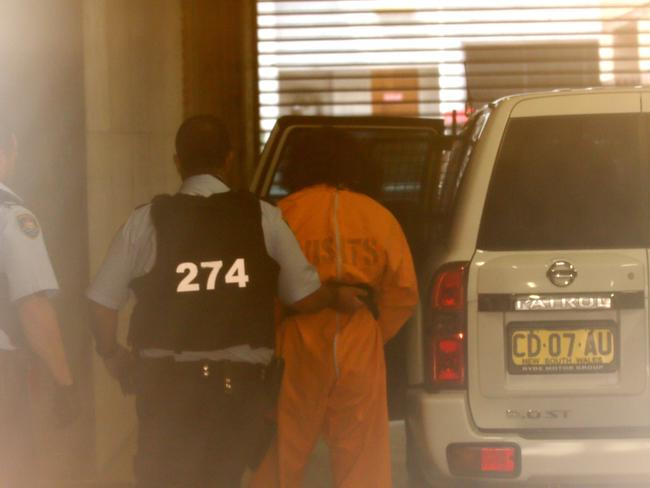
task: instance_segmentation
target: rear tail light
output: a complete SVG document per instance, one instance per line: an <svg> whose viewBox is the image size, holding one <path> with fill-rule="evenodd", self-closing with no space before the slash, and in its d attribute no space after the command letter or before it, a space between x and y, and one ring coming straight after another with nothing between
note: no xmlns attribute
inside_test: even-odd
<svg viewBox="0 0 650 488"><path fill-rule="evenodd" d="M466 278L468 263L464 262L454 262L441 266L434 279L432 289L430 316L428 323L426 340L427 354L427 377L432 386L439 388L461 388L465 386L466 359Z"/></svg>
<svg viewBox="0 0 650 488"><path fill-rule="evenodd" d="M519 447L515 444L508 444L498 443L496 444L452 444L447 447L447 458L450 471L453 475L510 478L518 476L521 470L521 459Z"/></svg>

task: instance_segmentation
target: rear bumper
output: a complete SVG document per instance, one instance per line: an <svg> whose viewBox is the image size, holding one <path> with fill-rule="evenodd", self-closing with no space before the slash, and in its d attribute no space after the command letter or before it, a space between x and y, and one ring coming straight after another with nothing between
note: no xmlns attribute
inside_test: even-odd
<svg viewBox="0 0 650 488"><path fill-rule="evenodd" d="M625 484L650 483L650 438L618 438L596 439L530 439L521 437L514 433L482 433L473 424L467 404L465 392L428 393L420 389L409 391L406 425L413 448L410 452L423 475L431 482L455 482L460 486L469 486L473 480L488 486L516 485L523 482L539 484L571 484L575 483L618 486ZM521 474L515 479L493 479L467 478L452 475L448 468L446 452L448 444L459 443L509 442L517 444L521 450Z"/></svg>

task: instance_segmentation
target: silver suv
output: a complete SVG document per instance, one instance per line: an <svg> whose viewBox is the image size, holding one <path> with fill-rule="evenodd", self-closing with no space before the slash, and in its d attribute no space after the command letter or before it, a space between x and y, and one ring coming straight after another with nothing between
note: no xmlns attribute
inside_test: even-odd
<svg viewBox="0 0 650 488"><path fill-rule="evenodd" d="M452 150L446 181L441 181L451 201L449 219L422 270L422 318L412 325L408 346L409 383L407 409L408 462L415 486L486 486L579 484L614 486L629 484L650 485L650 374L648 320L648 284L650 236L650 90L633 88L560 91L509 97L476 112Z"/></svg>

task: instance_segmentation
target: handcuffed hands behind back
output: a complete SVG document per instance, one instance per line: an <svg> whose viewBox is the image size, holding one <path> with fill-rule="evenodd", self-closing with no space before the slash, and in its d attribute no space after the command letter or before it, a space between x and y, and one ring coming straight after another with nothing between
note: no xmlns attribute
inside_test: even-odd
<svg viewBox="0 0 650 488"><path fill-rule="evenodd" d="M351 314L364 307L366 303L360 298L367 296L367 291L356 286L338 285L335 288L336 297L332 306L335 310L342 313Z"/></svg>

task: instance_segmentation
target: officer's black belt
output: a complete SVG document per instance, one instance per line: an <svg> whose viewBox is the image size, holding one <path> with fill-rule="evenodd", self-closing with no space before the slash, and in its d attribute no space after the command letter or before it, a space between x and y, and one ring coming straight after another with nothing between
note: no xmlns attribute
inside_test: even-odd
<svg viewBox="0 0 650 488"><path fill-rule="evenodd" d="M234 382L247 381L263 381L266 377L268 366L263 364L248 363L225 360L216 361L212 360L182 361L178 361L171 357L154 358L144 357L138 358L144 365L156 367L163 369L171 374L178 374L201 377L208 379L212 378L217 380L228 379Z"/></svg>

